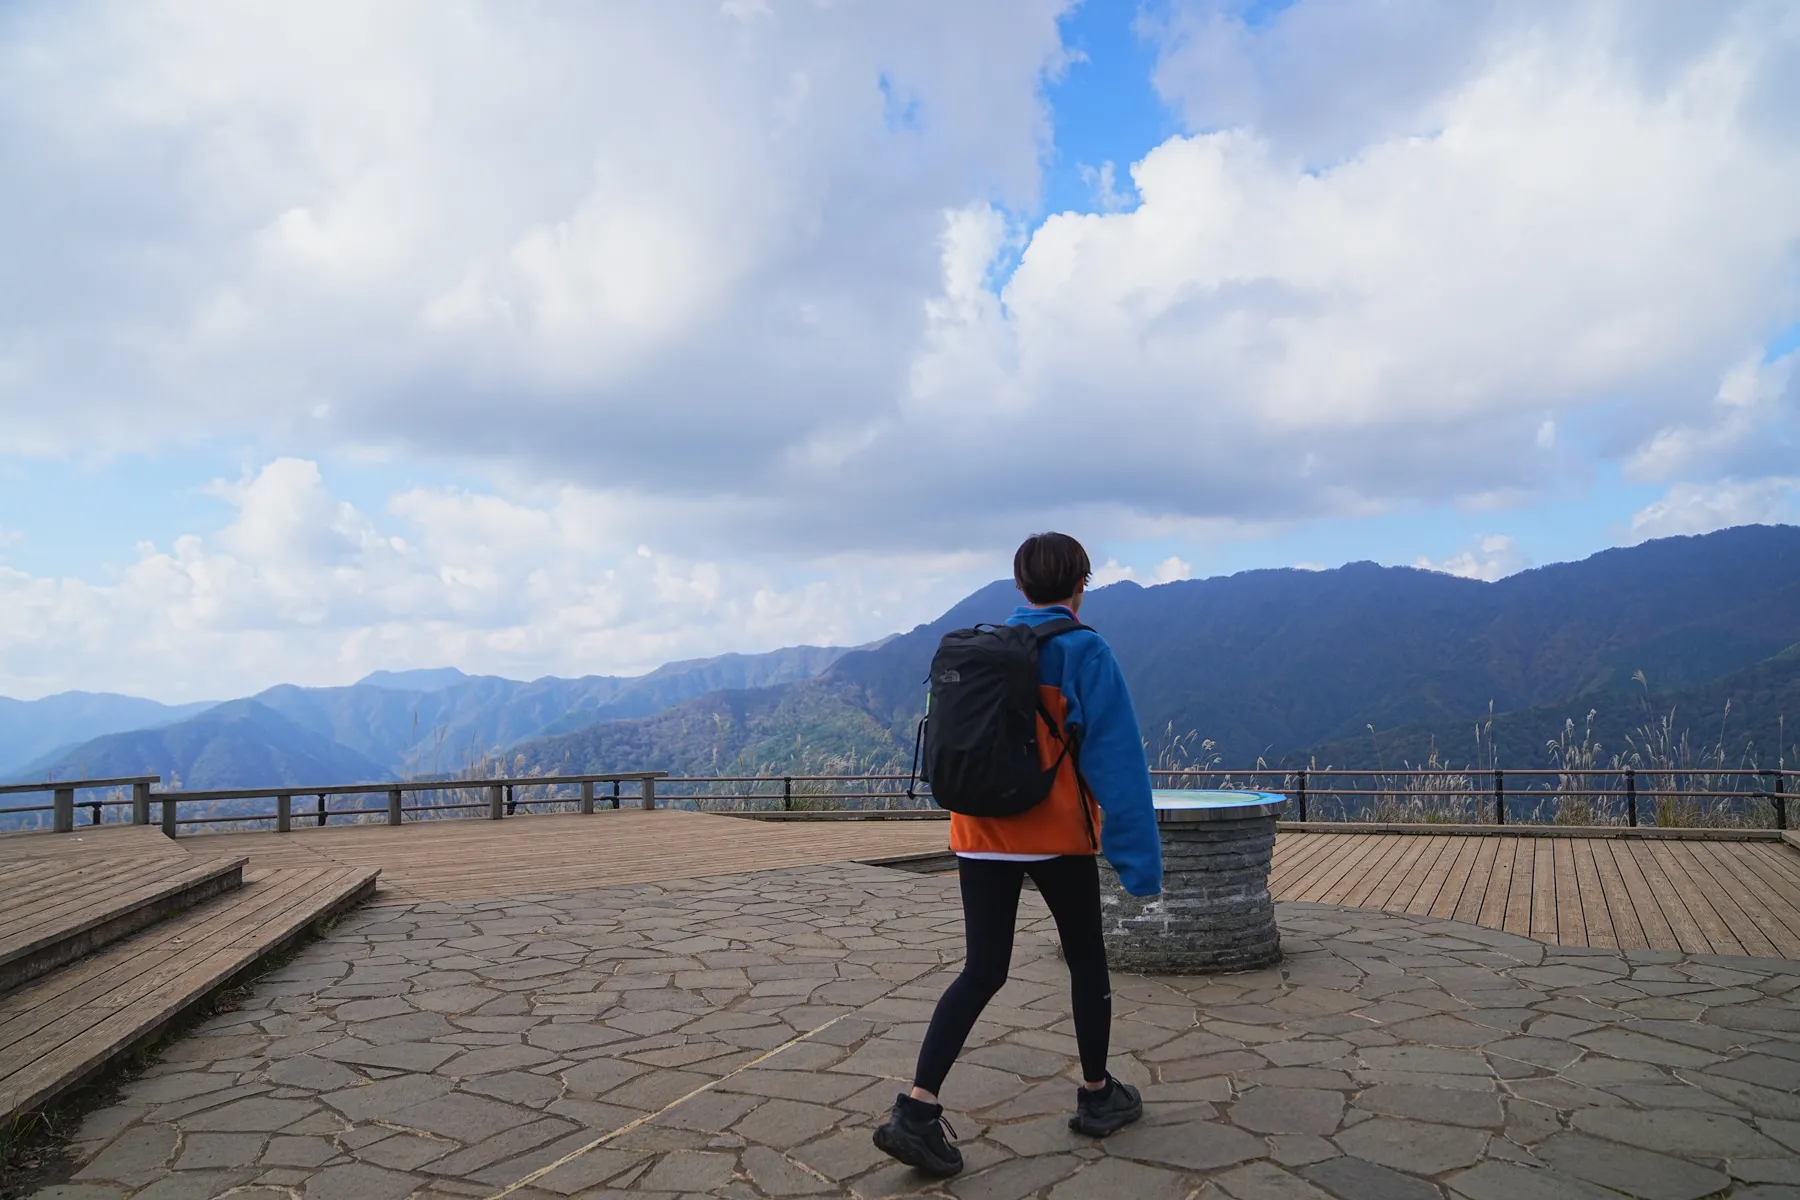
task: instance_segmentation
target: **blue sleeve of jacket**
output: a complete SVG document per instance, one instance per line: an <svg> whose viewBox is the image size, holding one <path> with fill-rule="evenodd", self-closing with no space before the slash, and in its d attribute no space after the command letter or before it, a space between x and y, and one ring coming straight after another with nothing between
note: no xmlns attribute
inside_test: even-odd
<svg viewBox="0 0 1800 1200"><path fill-rule="evenodd" d="M1121 670L1110 648L1103 644L1081 664L1075 681L1081 726L1080 769L1103 812L1102 849L1127 891L1136 896L1152 896L1161 891L1162 854L1151 794L1151 783L1136 714Z"/></svg>

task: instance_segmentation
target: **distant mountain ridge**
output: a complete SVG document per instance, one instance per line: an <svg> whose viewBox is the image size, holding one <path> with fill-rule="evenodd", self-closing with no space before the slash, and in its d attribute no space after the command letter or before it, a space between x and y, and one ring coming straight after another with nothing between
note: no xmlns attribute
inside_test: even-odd
<svg viewBox="0 0 1800 1200"><path fill-rule="evenodd" d="M1596 704L1608 707L1614 731L1673 704L1683 716L1710 695L1721 710L1733 678L1749 689L1738 704L1732 744L1773 751L1785 712L1800 726L1800 657L1782 653L1800 640L1800 527L1748 526L1601 552L1581 562L1550 565L1489 583L1411 568L1355 563L1330 571L1266 570L1148 588L1125 582L1090 593L1081 616L1107 636L1126 672L1152 758L1167 734L1208 738L1223 765L1327 763L1340 766L1395 766L1399 748L1421 763L1435 734L1441 749L1461 755L1473 723L1489 710L1520 715L1501 726L1513 766L1545 766L1544 742ZM817 678L755 693L710 695L637 722L608 722L513 747L515 757L540 770L661 769L695 773L808 770L835 752L906 769L923 700L927 662L942 632L980 620L1001 621L1018 600L1009 582L982 589L939 618L873 650L848 652ZM1641 668L1653 686L1641 699L1631 676Z"/></svg>
<svg viewBox="0 0 1800 1200"><path fill-rule="evenodd" d="M393 777L383 765L315 732L302 727L252 698L219 704L194 717L157 728L106 735L88 742L63 760L57 778L104 778L150 773L161 774L164 788L173 785L190 790L245 786L268 780L267 786L304 782L365 783Z"/></svg>
<svg viewBox="0 0 1800 1200"><path fill-rule="evenodd" d="M176 722L212 707L211 701L169 706L152 700L118 694L71 691L27 702L0 696L0 779L8 778L38 760L47 765L61 753L100 735Z"/></svg>
<svg viewBox="0 0 1800 1200"><path fill-rule="evenodd" d="M1151 758L1188 733L1209 740L1220 764L1387 766L1423 762L1434 747L1455 766L1475 763L1472 727L1494 709L1487 752L1511 767L1546 766L1545 742L1595 709L1595 728L1608 754L1625 750L1625 736L1674 709L1679 727L1729 742L1733 759L1773 760L1779 739L1800 740L1800 527L1747 526L1698 537L1663 539L1485 583L1411 568L1355 563L1331 571L1269 570L1148 587L1125 582L1091 592L1081 615L1112 643L1131 686ZM149 736L87 745L52 764L60 777L96 773L99 761L173 773L193 787L335 782L504 768L508 773L661 769L681 774L826 773L908 768L930 655L945 630L1005 618L1019 599L1009 581L982 587L933 622L857 650L808 647L674 664L633 680L597 676L522 682L443 671L379 673L350 688L272 688L207 722L207 713ZM227 735L265 739L264 747L229 753ZM293 778L231 772L304 770L332 773ZM1193 737L1172 752L1199 756Z"/></svg>
<svg viewBox="0 0 1800 1200"><path fill-rule="evenodd" d="M840 647L797 646L759 654L735 654L668 664L642 677L545 678L527 682L466 674L454 668L374 673L353 685L321 689L281 684L243 700L179 711L148 701L132 701L152 717L178 712L155 728L105 730L0 776L38 779L91 777L152 772L194 788L372 781L415 775L445 775L483 768L512 744L601 720L645 716L717 689L766 687L811 677L846 652ZM226 745L233 737L245 741L235 752Z"/></svg>

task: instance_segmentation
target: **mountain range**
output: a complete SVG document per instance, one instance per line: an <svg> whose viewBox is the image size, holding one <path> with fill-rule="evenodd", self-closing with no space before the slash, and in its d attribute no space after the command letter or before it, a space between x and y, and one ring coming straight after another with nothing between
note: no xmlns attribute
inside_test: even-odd
<svg viewBox="0 0 1800 1200"><path fill-rule="evenodd" d="M1393 767L1439 758L1454 765L1552 766L1546 746L1572 723L1600 761L1653 737L1709 747L1734 765L1774 765L1778 746L1800 740L1783 715L1800 718L1800 527L1746 526L1697 537L1663 539L1484 582L1411 568L1355 563L1332 570L1263 570L1149 587L1123 582L1090 592L1080 615L1114 646L1135 698L1149 756L1178 766L1196 763ZM1019 598L1009 582L994 582L934 620L874 645L848 650L811 647L674 664L645 676L515 681L442 670L374 674L349 688L280 687L193 715L148 708L156 727L105 735L32 766L38 778L158 771L193 788L354 781L504 768L508 773L661 769L679 774L806 773L908 768L930 655L945 630L1006 617Z"/></svg>
<svg viewBox="0 0 1800 1200"><path fill-rule="evenodd" d="M759 654L736 654L672 663L638 677L589 676L575 679L548 677L528 682L465 674L453 668L375 673L350 686L318 688L278 685L244 700L175 709L140 700L138 728L131 728L126 704L74 706L71 693L34 702L3 701L28 714L76 712L33 743L14 737L19 746L80 740L0 769L0 779L94 778L152 772L192 789L313 782L368 782L414 775L443 775L490 768L496 756L513 744L602 721L641 717L722 688L764 688L815 676L845 652L843 648L800 646ZM85 741L73 736L85 712L89 723ZM52 727L41 717L25 728Z"/></svg>
<svg viewBox="0 0 1800 1200"><path fill-rule="evenodd" d="M1515 767L1550 766L1545 744L1595 709L1606 752L1626 752L1625 735L1672 712L1674 730L1722 747L1735 766L1748 754L1771 766L1779 745L1797 740L1783 714L1800 719L1800 527L1746 526L1702 536L1664 539L1485 582L1417 569L1356 562L1334 570L1265 570L1150 587L1122 582L1090 593L1080 615L1113 645L1132 690L1149 757L1188 766L1209 753L1228 766L1307 764L1353 768L1425 764L1434 749L1458 765L1480 765L1483 754ZM938 619L875 648L847 653L818 677L774 688L709 695L638 722L604 722L514 747L515 757L539 770L666 769L679 773L816 770L835 758L907 770L931 652L944 631L980 621L1001 621L1019 599L1008 582L978 590ZM1476 747L1472 729L1491 714L1501 714L1484 733L1500 745ZM1733 700L1733 715L1721 728L1725 700Z"/></svg>

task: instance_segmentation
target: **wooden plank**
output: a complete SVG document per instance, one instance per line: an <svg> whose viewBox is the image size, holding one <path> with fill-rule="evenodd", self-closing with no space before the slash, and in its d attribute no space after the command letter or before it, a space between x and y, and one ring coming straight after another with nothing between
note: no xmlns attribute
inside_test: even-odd
<svg viewBox="0 0 1800 1200"><path fill-rule="evenodd" d="M134 933L174 913L241 885L243 860L189 859L166 864L161 874L126 891L100 896L78 909L44 921L0 943L0 992L12 989Z"/></svg>
<svg viewBox="0 0 1800 1200"><path fill-rule="evenodd" d="M40 878L31 889L7 887L5 891L8 904L21 905L0 918L0 943L15 935L22 929L38 924L62 921L113 893L129 891L148 881L153 881L187 868L191 861L109 859L85 869L65 871L46 880Z"/></svg>
<svg viewBox="0 0 1800 1200"><path fill-rule="evenodd" d="M1779 875L1796 885L1800 885L1800 848L1793 847L1791 842L1785 842L1757 847L1763 859L1768 862ZM1784 834L1784 839L1791 839L1800 835L1793 832Z"/></svg>
<svg viewBox="0 0 1800 1200"><path fill-rule="evenodd" d="M1277 835L1276 855L1271 874L1271 888L1289 889L1299 880L1310 877L1320 864L1330 861L1332 853L1329 847L1332 838L1337 835L1309 833L1295 833Z"/></svg>
<svg viewBox="0 0 1800 1200"><path fill-rule="evenodd" d="M1790 933L1800 937L1800 885L1788 884L1765 860L1769 851L1759 847L1753 852L1741 852L1721 854L1747 882L1745 886L1761 897L1772 915L1776 917Z"/></svg>
<svg viewBox="0 0 1800 1200"><path fill-rule="evenodd" d="M1756 956L1772 957L1778 954L1773 941L1763 934L1747 910L1734 893L1736 889L1728 884L1722 885L1709 868L1709 863L1694 854L1695 843L1668 843L1665 848L1669 860L1688 880L1687 894L1691 912L1698 906L1711 917L1711 923L1703 922L1703 928L1721 930L1741 948L1739 952Z"/></svg>
<svg viewBox="0 0 1800 1200"><path fill-rule="evenodd" d="M1726 852L1726 848L1714 843L1692 843L1689 848L1700 865L1715 884L1737 907L1762 939L1768 942L1771 955L1780 957L1800 958L1800 912L1783 905L1780 899L1762 886L1761 881L1737 855ZM1750 944L1740 930L1740 940Z"/></svg>
<svg viewBox="0 0 1800 1200"><path fill-rule="evenodd" d="M1408 907L1428 874L1448 844L1448 838L1426 837L1417 839L1422 844L1418 852L1400 863L1391 874L1392 884L1385 884L1372 894L1372 907L1399 912L1408 911Z"/></svg>
<svg viewBox="0 0 1800 1200"><path fill-rule="evenodd" d="M1481 842L1472 838L1453 838L1446 839L1453 851L1440 859L1439 865L1422 886L1410 911L1426 915L1448 919L1452 917L1463 889L1467 886Z"/></svg>
<svg viewBox="0 0 1800 1200"><path fill-rule="evenodd" d="M1712 945L1690 913L1677 888L1667 876L1654 852L1655 843L1645 842L1631 846L1630 859L1645 880L1649 894L1668 926L1678 948L1690 953L1713 953Z"/></svg>
<svg viewBox="0 0 1800 1200"><path fill-rule="evenodd" d="M1677 852L1678 848L1672 843L1659 842L1648 847L1680 898L1712 954L1743 954L1747 951L1705 889L1689 874L1686 861Z"/></svg>
<svg viewBox="0 0 1800 1200"><path fill-rule="evenodd" d="M237 892L215 900L139 933L122 946L90 956L0 998L0 1053L10 1044L9 1033L22 1036L66 1011L106 997L111 990L126 985L166 957L246 915L274 912L304 875L284 875L277 879L258 879Z"/></svg>
<svg viewBox="0 0 1800 1200"><path fill-rule="evenodd" d="M1394 851L1383 859L1379 870L1369 872L1347 894L1343 903L1351 907L1383 908L1386 897L1390 896L1399 884L1405 872L1429 845L1428 839L1418 838L1391 839L1395 844Z"/></svg>
<svg viewBox="0 0 1800 1200"><path fill-rule="evenodd" d="M63 932L75 933L190 884L242 867L243 860L188 859L177 861L140 864L136 871L62 890L47 886L38 892L46 899L43 904L32 904L19 897L6 897L3 903L24 904L17 919L0 926L0 963L7 961L16 947L26 947Z"/></svg>
<svg viewBox="0 0 1800 1200"><path fill-rule="evenodd" d="M1451 918L1473 924L1479 923L1495 862L1504 843L1500 837L1479 839L1476 855L1470 867L1469 876L1451 914Z"/></svg>
<svg viewBox="0 0 1800 1200"><path fill-rule="evenodd" d="M1513 839L1515 847L1511 870L1505 893L1503 923L1496 927L1530 937L1531 927L1536 844L1522 839Z"/></svg>
<svg viewBox="0 0 1800 1200"><path fill-rule="evenodd" d="M1737 856L1746 866L1755 870L1771 894L1779 898L1784 906L1800 911L1800 881L1785 874L1782 869L1787 859L1794 857L1779 847L1753 846L1739 850Z"/></svg>
<svg viewBox="0 0 1800 1200"><path fill-rule="evenodd" d="M1559 944L1575 946L1589 946L1589 942L1574 854L1575 841L1569 839L1556 839L1551 841L1556 910L1553 940Z"/></svg>
<svg viewBox="0 0 1800 1200"><path fill-rule="evenodd" d="M1325 834L1301 834L1297 835L1278 835L1278 844L1282 836L1302 837L1309 840L1305 843L1304 855L1283 878L1281 895L1282 899L1298 899L1324 882L1327 877L1340 868L1347 853L1352 852L1359 843L1356 839L1347 840L1337 835Z"/></svg>
<svg viewBox="0 0 1800 1200"><path fill-rule="evenodd" d="M10 833L0 838L0 862L16 862L42 858L62 859L72 855L126 853L142 856L180 857L186 853L178 844L165 837L154 827L116 824L97 827L80 826L73 834L57 834L41 831Z"/></svg>
<svg viewBox="0 0 1800 1200"><path fill-rule="evenodd" d="M1377 836L1357 837L1354 842L1348 843L1339 863L1335 864L1306 894L1306 899L1323 903L1340 903L1344 892L1353 887L1367 874L1390 848L1390 840Z"/></svg>
<svg viewBox="0 0 1800 1200"><path fill-rule="evenodd" d="M1660 949L1680 949L1680 943L1673 926L1665 915L1637 854L1641 844L1621 843L1609 844L1609 849L1631 902L1636 917L1649 948Z"/></svg>
<svg viewBox="0 0 1800 1200"><path fill-rule="evenodd" d="M78 1038L62 1040L0 1078L0 1111L9 1114L34 1110L139 1043L151 1037L224 983L299 933L322 914L351 900L373 880L366 874L333 870L334 887L320 887L319 871L311 874L307 900L257 922L254 934L247 936L238 924L186 947L165 966L165 977L156 988L81 1015L90 1019Z"/></svg>
<svg viewBox="0 0 1800 1200"><path fill-rule="evenodd" d="M1338 838L1332 845L1332 855L1316 869L1310 872L1304 887L1288 898L1315 903L1360 863L1363 857L1375 852L1374 840L1366 837L1327 834L1321 836Z"/></svg>
<svg viewBox="0 0 1800 1200"><path fill-rule="evenodd" d="M278 927L294 913L308 911L302 902L306 888L325 872L341 878L342 867L286 872L209 904L189 916L200 920L177 919L166 924L183 927L142 946L135 939L101 952L82 964L87 969L74 987L58 975L27 985L0 1024L0 1077L8 1074L24 1061L82 1033L98 1013L116 1011L165 985L189 963L194 947L228 943L248 930Z"/></svg>
<svg viewBox="0 0 1800 1200"><path fill-rule="evenodd" d="M1409 839L1382 835L1356 870L1348 874L1326 895L1326 902L1340 904L1350 907L1357 907L1356 898L1365 895L1381 880L1396 861L1416 844Z"/></svg>
<svg viewBox="0 0 1800 1200"><path fill-rule="evenodd" d="M1578 895L1578 902L1587 945L1608 948L1618 948L1617 935L1613 925L1609 903L1600 879L1594 839L1579 839L1571 843Z"/></svg>
<svg viewBox="0 0 1800 1200"><path fill-rule="evenodd" d="M944 849L948 826L942 822L867 822L777 826L733 817L661 810L535 816L510 822L448 821L394 827L361 825L272 833L209 835L231 840L233 853L290 854L297 847L335 862L382 868L384 898L467 898L723 874Z"/></svg>
<svg viewBox="0 0 1800 1200"><path fill-rule="evenodd" d="M1530 890L1531 913L1529 919L1529 935L1537 939L1554 942L1558 936L1557 913L1556 873L1554 859L1555 841L1540 838L1534 843L1532 858L1532 886Z"/></svg>
<svg viewBox="0 0 1800 1200"><path fill-rule="evenodd" d="M1587 843L1592 852L1595 871L1605 900L1615 945L1623 949L1651 948L1652 944L1638 915L1637 909L1615 856L1615 845L1610 841L1595 840Z"/></svg>
<svg viewBox="0 0 1800 1200"><path fill-rule="evenodd" d="M1496 854L1490 866L1487 886L1477 915L1472 922L1493 929L1503 929L1506 910L1509 904L1515 861L1521 845L1520 839L1496 836Z"/></svg>

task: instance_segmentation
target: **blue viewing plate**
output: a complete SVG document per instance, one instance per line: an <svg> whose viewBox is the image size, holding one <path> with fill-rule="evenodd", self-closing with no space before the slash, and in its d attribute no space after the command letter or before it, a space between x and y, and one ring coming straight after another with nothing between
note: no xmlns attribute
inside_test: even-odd
<svg viewBox="0 0 1800 1200"><path fill-rule="evenodd" d="M1287 797L1276 793L1214 790L1158 789L1151 792L1159 823L1246 819L1276 816L1287 803Z"/></svg>

